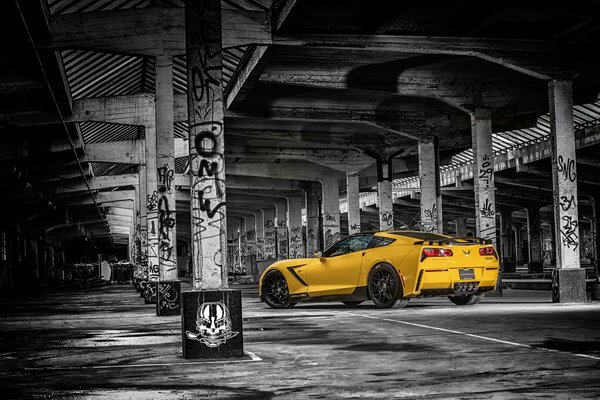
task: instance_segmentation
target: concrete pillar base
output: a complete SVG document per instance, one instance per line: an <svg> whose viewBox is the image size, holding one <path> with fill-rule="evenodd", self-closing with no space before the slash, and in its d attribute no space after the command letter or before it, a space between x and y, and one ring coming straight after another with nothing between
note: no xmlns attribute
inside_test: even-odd
<svg viewBox="0 0 600 400"><path fill-rule="evenodd" d="M166 316L179 315L181 311L181 281L159 281L156 296L156 310L157 316Z"/></svg>
<svg viewBox="0 0 600 400"><path fill-rule="evenodd" d="M158 282L153 281L149 281L146 285L143 293L144 293L145 304L155 304L156 302L156 294L157 284Z"/></svg>
<svg viewBox="0 0 600 400"><path fill-rule="evenodd" d="M552 298L553 302L566 303L584 303L586 300L586 271L582 268L574 268L570 269L554 269L552 272Z"/></svg>
<svg viewBox="0 0 600 400"><path fill-rule="evenodd" d="M242 311L241 290L207 290L205 291L188 291L182 292L182 337L183 357L187 359L208 359L238 357L244 357L243 344Z"/></svg>

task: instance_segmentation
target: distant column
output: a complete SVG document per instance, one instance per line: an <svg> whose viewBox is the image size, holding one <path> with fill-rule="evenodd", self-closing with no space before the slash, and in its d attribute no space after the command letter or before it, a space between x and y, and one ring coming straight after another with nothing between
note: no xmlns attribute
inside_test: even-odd
<svg viewBox="0 0 600 400"><path fill-rule="evenodd" d="M476 209L476 235L481 238L491 241L498 251L496 232L496 212L495 195L494 172L494 160L492 142L492 119L490 111L482 108L477 108L471 116L473 147L473 161L474 193ZM502 264L499 273L495 292L486 294L489 296L493 295L502 296Z"/></svg>
<svg viewBox="0 0 600 400"><path fill-rule="evenodd" d="M146 174L147 206L147 229L148 235L147 239L148 247L148 284L146 285L144 295L146 304L156 304L156 294L159 277L159 238L158 215L158 203L156 157L156 134L155 125L145 127L145 152Z"/></svg>
<svg viewBox="0 0 600 400"><path fill-rule="evenodd" d="M389 171L388 164L384 163L382 166L382 175L378 175L378 200L379 216L380 230L389 230L394 228L393 204L392 189L392 177L390 177L388 171Z"/></svg>
<svg viewBox="0 0 600 400"><path fill-rule="evenodd" d="M586 302L585 269L580 268L580 247L577 184L576 153L573 114L572 81L550 81L549 86L550 121L551 129L555 225L557 238L556 243L556 259L557 269L553 271L553 302Z"/></svg>
<svg viewBox="0 0 600 400"><path fill-rule="evenodd" d="M157 56L155 69L156 93L156 119L157 141L156 147L157 179L157 188L158 204L157 202L160 279L157 292L157 315L180 315L180 297L181 285L178 278L176 235L176 209L174 180L175 176L174 157L174 123L173 100L173 69L172 56Z"/></svg>
<svg viewBox="0 0 600 400"><path fill-rule="evenodd" d="M259 210L254 213L255 217L256 225L256 259L261 261L264 260L264 216L263 211Z"/></svg>
<svg viewBox="0 0 600 400"><path fill-rule="evenodd" d="M303 199L298 196L291 196L287 198L288 204L288 219L289 239L289 258L304 258L304 250L302 226L302 213Z"/></svg>
<svg viewBox="0 0 600 400"><path fill-rule="evenodd" d="M437 154L437 139L434 137L424 137L418 142L419 160L419 169L421 193L420 204L422 230L426 232L443 233L442 204L439 175L439 166Z"/></svg>
<svg viewBox="0 0 600 400"><path fill-rule="evenodd" d="M277 234L276 227L275 208L268 208L262 210L264 218L264 260L272 260L277 258L276 250L276 246Z"/></svg>
<svg viewBox="0 0 600 400"><path fill-rule="evenodd" d="M324 249L328 249L330 247L340 239L340 222L339 199L339 183L337 179L330 179L322 180L323 208L323 237Z"/></svg>
<svg viewBox="0 0 600 400"><path fill-rule="evenodd" d="M289 258L288 246L288 242L287 209L287 202L283 201L279 201L275 203L276 207L277 235L277 258L280 260Z"/></svg>
<svg viewBox="0 0 600 400"><path fill-rule="evenodd" d="M361 231L360 212L359 189L359 176L358 172L347 172L347 198L348 220L349 235L357 233Z"/></svg>
<svg viewBox="0 0 600 400"><path fill-rule="evenodd" d="M529 255L528 273L539 273L543 272L542 249L542 242L541 215L539 207L527 207L528 229Z"/></svg>
<svg viewBox="0 0 600 400"><path fill-rule="evenodd" d="M306 250L307 257L312 257L315 252L319 250L318 240L319 230L319 203L320 185L316 182L311 182L308 189L306 191L306 213L307 217Z"/></svg>
<svg viewBox="0 0 600 400"><path fill-rule="evenodd" d="M494 245L496 245L496 214L494 184L494 160L492 144L492 120L490 111L484 109L478 108L472 116L473 158L473 171L475 188L476 220L476 235L481 238L491 240Z"/></svg>

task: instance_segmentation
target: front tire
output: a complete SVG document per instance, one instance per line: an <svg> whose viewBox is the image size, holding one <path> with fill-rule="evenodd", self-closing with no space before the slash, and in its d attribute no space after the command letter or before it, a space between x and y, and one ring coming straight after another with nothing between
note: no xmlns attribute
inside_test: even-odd
<svg viewBox="0 0 600 400"><path fill-rule="evenodd" d="M450 301L457 305L474 305L478 303L484 295L470 294L469 295L463 296L449 296Z"/></svg>
<svg viewBox="0 0 600 400"><path fill-rule="evenodd" d="M397 271L391 266L387 264L379 264L372 269L369 275L368 288L371 299L377 308L392 308L398 303L398 299L403 297L403 291L401 282ZM406 306L407 301L405 298L397 306L402 307Z"/></svg>
<svg viewBox="0 0 600 400"><path fill-rule="evenodd" d="M296 303L291 300L287 283L284 276L279 271L273 270L266 275L263 281L263 299L267 305L275 309L292 308Z"/></svg>

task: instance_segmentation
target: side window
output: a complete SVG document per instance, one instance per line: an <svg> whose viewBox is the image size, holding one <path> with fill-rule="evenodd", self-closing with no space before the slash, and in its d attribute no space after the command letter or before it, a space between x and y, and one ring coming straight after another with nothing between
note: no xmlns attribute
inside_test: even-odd
<svg viewBox="0 0 600 400"><path fill-rule="evenodd" d="M373 248L386 246L390 244L395 241L395 239L384 237L378 237L374 236L368 245L368 248Z"/></svg>
<svg viewBox="0 0 600 400"><path fill-rule="evenodd" d="M335 244L325 251L323 254L324 257L331 257L340 255L345 254L349 252L349 246L350 240L353 238L347 238Z"/></svg>
<svg viewBox="0 0 600 400"><path fill-rule="evenodd" d="M350 252L361 251L366 249L371 241L373 236L371 235L359 235L351 238L349 245L349 248Z"/></svg>

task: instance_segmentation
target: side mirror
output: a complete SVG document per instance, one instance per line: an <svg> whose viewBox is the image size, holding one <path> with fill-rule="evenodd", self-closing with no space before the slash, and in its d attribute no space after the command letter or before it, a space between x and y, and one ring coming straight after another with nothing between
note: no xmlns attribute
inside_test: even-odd
<svg viewBox="0 0 600 400"><path fill-rule="evenodd" d="M317 258L319 258L320 261L323 262L327 259L324 257L323 258L323 253L321 251L317 251L314 253L314 257Z"/></svg>

